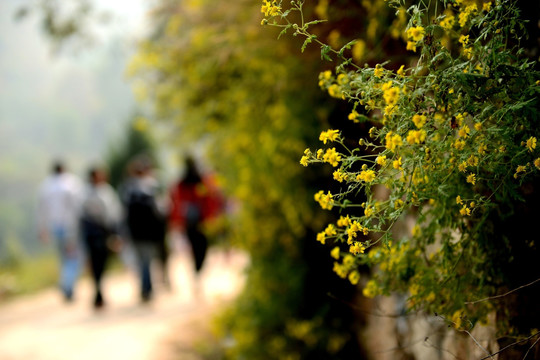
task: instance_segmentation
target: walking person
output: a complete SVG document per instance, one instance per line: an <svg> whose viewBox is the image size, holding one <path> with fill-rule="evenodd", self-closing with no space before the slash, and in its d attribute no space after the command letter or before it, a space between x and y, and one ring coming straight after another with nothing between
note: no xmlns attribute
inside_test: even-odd
<svg viewBox="0 0 540 360"><path fill-rule="evenodd" d="M166 224L166 218L157 201L159 190L159 185L157 181L152 175L152 165L151 160L143 156L139 156L130 163L131 177L122 185L121 196L126 212L126 228L135 250L139 271L141 300L146 303L151 299L153 292L151 269L152 260L159 254L160 244L164 241Z"/></svg>
<svg viewBox="0 0 540 360"><path fill-rule="evenodd" d="M88 184L82 205L81 224L81 233L88 253L90 268L95 288L95 294L93 302L94 309L101 309L105 304L102 289L102 278L106 267L110 252L111 242L114 239L118 240L119 229L122 214L121 203L114 189L107 183L107 172L102 167L92 167L88 173Z"/></svg>
<svg viewBox="0 0 540 360"><path fill-rule="evenodd" d="M189 241L194 262L194 268L196 277L195 284L195 291L198 296L200 289L199 276L205 261L208 245L208 240L206 235L203 230L203 226L205 221L216 216L221 210L223 206L223 201L211 177L202 175L197 168L193 157L187 157L185 163L185 172L178 182L171 187L170 195L169 230L174 231L183 232Z"/></svg>
<svg viewBox="0 0 540 360"><path fill-rule="evenodd" d="M60 160L53 164L52 172L42 183L39 190L38 207L38 218L39 236L42 242L49 243L52 239L57 247L60 259L60 277L59 284L65 300L69 302L73 300L75 283L80 272L82 253L79 238L79 219L82 191L82 184L76 176L66 171L65 166Z"/></svg>

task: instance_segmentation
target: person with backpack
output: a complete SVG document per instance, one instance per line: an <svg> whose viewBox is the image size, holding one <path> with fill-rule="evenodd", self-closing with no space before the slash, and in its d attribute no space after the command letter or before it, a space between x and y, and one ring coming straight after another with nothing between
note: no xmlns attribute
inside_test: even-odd
<svg viewBox="0 0 540 360"><path fill-rule="evenodd" d="M151 269L152 260L158 255L166 234L166 217L162 209L158 206L157 197L159 193L159 185L157 181L152 175L152 164L150 159L144 156L139 156L134 159L130 166L131 176L124 184L121 191L121 196L126 211L125 222L127 232L132 242L136 255L140 279L141 300L146 303L151 299L153 291Z"/></svg>
<svg viewBox="0 0 540 360"><path fill-rule="evenodd" d="M92 167L88 173L88 187L82 205L80 225L82 236L87 249L89 260L90 268L95 287L95 294L93 303L94 309L101 309L105 304L101 286L103 274L106 268L107 261L109 257L110 242L113 237L118 236L122 212L120 201L114 189L107 182L107 173L103 168L97 167Z"/></svg>
<svg viewBox="0 0 540 360"><path fill-rule="evenodd" d="M185 172L181 178L174 184L170 190L169 230L184 233L189 241L194 262L195 273L197 277L200 273L203 266L207 251L208 245L208 240L203 230L203 224L208 220L214 217L222 210L223 204L223 200L213 180L210 176L203 176L198 170L195 162L192 157L187 157L185 161Z"/></svg>

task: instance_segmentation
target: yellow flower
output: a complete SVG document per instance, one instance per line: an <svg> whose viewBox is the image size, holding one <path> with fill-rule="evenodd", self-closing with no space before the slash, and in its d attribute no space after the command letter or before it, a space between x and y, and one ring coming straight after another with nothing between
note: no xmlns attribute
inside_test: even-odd
<svg viewBox="0 0 540 360"><path fill-rule="evenodd" d="M491 8L492 4L492 2L486 2L488 3L484 3L483 6L483 10L487 12L489 12Z"/></svg>
<svg viewBox="0 0 540 360"><path fill-rule="evenodd" d="M416 225L412 228L411 232L412 236L416 237L420 236L422 232L420 226L418 225Z"/></svg>
<svg viewBox="0 0 540 360"><path fill-rule="evenodd" d="M331 97L337 98L341 98L342 93L340 88L339 85L335 84L333 84L328 88L328 92Z"/></svg>
<svg viewBox="0 0 540 360"><path fill-rule="evenodd" d="M340 252L340 248L336 246L337 247L334 247L330 254L331 254L331 257L337 260L339 260Z"/></svg>
<svg viewBox="0 0 540 360"><path fill-rule="evenodd" d="M330 163L333 167L335 167L339 165L339 161L341 161L341 154L337 153L335 148L329 148L323 156L323 161L326 162Z"/></svg>
<svg viewBox="0 0 540 360"><path fill-rule="evenodd" d="M379 155L378 157L377 155L376 162L377 164L383 166L385 166L387 162L386 157L385 155Z"/></svg>
<svg viewBox="0 0 540 360"><path fill-rule="evenodd" d="M470 40L469 39L469 35L461 35L458 41L464 46L462 47L467 47L468 44Z"/></svg>
<svg viewBox="0 0 540 360"><path fill-rule="evenodd" d="M465 141L459 139L455 141L453 145L457 150L463 150L465 146Z"/></svg>
<svg viewBox="0 0 540 360"><path fill-rule="evenodd" d="M335 130L329 129L329 130L321 132L319 139L321 142L322 140L325 145L327 142L328 141L334 141L338 139L339 135L339 130Z"/></svg>
<svg viewBox="0 0 540 360"><path fill-rule="evenodd" d="M409 39L416 42L421 41L424 37L425 33L425 29L421 26L415 26L417 27L412 27L407 30L407 35L408 39Z"/></svg>
<svg viewBox="0 0 540 360"><path fill-rule="evenodd" d="M410 50L411 51L416 52L416 43L411 41L408 41L406 46L406 50Z"/></svg>
<svg viewBox="0 0 540 360"><path fill-rule="evenodd" d="M536 147L537 141L536 137L530 137L526 142L526 146L529 151L532 152Z"/></svg>
<svg viewBox="0 0 540 360"><path fill-rule="evenodd" d="M451 30L455 22L455 17L452 15L446 15L444 19L440 22L440 26L444 28L446 30Z"/></svg>
<svg viewBox="0 0 540 360"><path fill-rule="evenodd" d="M487 150L487 145L485 144L481 144L478 148L478 153L482 155L486 154Z"/></svg>
<svg viewBox="0 0 540 360"><path fill-rule="evenodd" d="M425 115L421 115L415 114L412 119L412 120L416 127L420 129L421 128L423 127L427 120L427 118Z"/></svg>
<svg viewBox="0 0 540 360"><path fill-rule="evenodd" d="M340 169L338 169L333 172L333 178L339 182L343 182L346 179L347 175Z"/></svg>
<svg viewBox="0 0 540 360"><path fill-rule="evenodd" d="M351 246L350 244L349 251L350 253L356 255L361 254L365 252L365 247L362 243L358 242L354 242Z"/></svg>
<svg viewBox="0 0 540 360"><path fill-rule="evenodd" d="M270 1L264 0L262 5L261 8L261 12L265 14L265 16L268 16L269 9L271 5Z"/></svg>
<svg viewBox="0 0 540 360"><path fill-rule="evenodd" d="M362 291L362 293L365 297L370 298L372 298L376 296L378 292L378 290L376 282L373 280L369 280L366 285Z"/></svg>
<svg viewBox="0 0 540 360"><path fill-rule="evenodd" d="M481 131L482 129L482 123L478 122L477 121L474 125L475 130L477 131Z"/></svg>
<svg viewBox="0 0 540 360"><path fill-rule="evenodd" d="M465 125L461 127L458 132L458 135L463 138L467 138L468 137L470 132L470 128L466 125Z"/></svg>
<svg viewBox="0 0 540 360"><path fill-rule="evenodd" d="M333 270L339 277L344 278L347 276L347 269L343 266L336 262L334 262Z"/></svg>
<svg viewBox="0 0 540 360"><path fill-rule="evenodd" d="M347 215L346 217L340 216L340 218L337 222L338 227L345 227L351 224L351 222L349 216Z"/></svg>
<svg viewBox="0 0 540 360"><path fill-rule="evenodd" d="M402 159L400 156L398 159L393 161L393 168L396 169L400 169L402 164Z"/></svg>
<svg viewBox="0 0 540 360"><path fill-rule="evenodd" d="M394 207L395 209L399 209L399 208L403 207L404 202L400 199L398 199L394 201Z"/></svg>
<svg viewBox="0 0 540 360"><path fill-rule="evenodd" d="M261 7L261 12L265 14L265 16L278 16L281 9L281 6L279 6L273 1L271 2L267 0L263 0L263 4Z"/></svg>
<svg viewBox="0 0 540 360"><path fill-rule="evenodd" d="M316 155L317 159L322 159L324 152L324 150L322 149L318 149Z"/></svg>
<svg viewBox="0 0 540 360"><path fill-rule="evenodd" d="M306 167L308 166L308 160L309 160L308 156L304 155L305 156L302 156L300 160L300 164Z"/></svg>
<svg viewBox="0 0 540 360"><path fill-rule="evenodd" d="M329 70L327 70L319 74L319 79L330 80L332 76L332 72Z"/></svg>
<svg viewBox="0 0 540 360"><path fill-rule="evenodd" d="M400 89L397 87L390 87L388 88L382 90L384 90L383 95L384 101L385 99L386 104L391 106L396 104L398 102L399 98Z"/></svg>
<svg viewBox="0 0 540 360"><path fill-rule="evenodd" d="M359 180L364 181L368 183L373 181L375 179L375 175L374 171L370 169L371 170L364 170L357 176L357 180Z"/></svg>
<svg viewBox="0 0 540 360"><path fill-rule="evenodd" d="M458 204L462 204L463 202L463 201L460 196L459 194L456 198L456 203Z"/></svg>
<svg viewBox="0 0 540 360"><path fill-rule="evenodd" d="M470 216L471 212L471 211L465 204L460 210L460 214L463 216Z"/></svg>
<svg viewBox="0 0 540 360"><path fill-rule="evenodd" d="M476 11L477 11L477 7L476 4L472 4L472 5L467 6L464 11L462 11L459 15L459 25L462 27L464 27L467 23L471 15Z"/></svg>
<svg viewBox="0 0 540 360"><path fill-rule="evenodd" d="M271 16L275 16L279 15L281 8L281 6L278 6L274 4L270 10L270 14Z"/></svg>
<svg viewBox="0 0 540 360"><path fill-rule="evenodd" d="M360 62L364 57L365 55L366 43L362 40L357 40L351 49L353 58L356 62Z"/></svg>
<svg viewBox="0 0 540 360"><path fill-rule="evenodd" d="M472 173L468 175L466 179L467 182L473 184L471 185L475 185L476 181L476 175L473 173Z"/></svg>
<svg viewBox="0 0 540 360"><path fill-rule="evenodd" d="M378 78L381 78L384 72L384 68L381 65L377 64L374 70L374 76Z"/></svg>
<svg viewBox="0 0 540 360"><path fill-rule="evenodd" d="M358 282L360 278L360 274L355 270L349 274L348 278L351 283L351 284L356 285Z"/></svg>
<svg viewBox="0 0 540 360"><path fill-rule="evenodd" d="M325 233L323 232L319 232L317 235L316 240L320 242L321 244L325 244Z"/></svg>
<svg viewBox="0 0 540 360"><path fill-rule="evenodd" d="M325 235L328 236L333 236L337 234L337 232L335 226L333 224L329 224L324 231Z"/></svg>
<svg viewBox="0 0 540 360"><path fill-rule="evenodd" d="M455 311L451 318L452 322L453 322L456 329L457 329L461 328L463 317L463 311L461 310Z"/></svg>
<svg viewBox="0 0 540 360"><path fill-rule="evenodd" d="M404 65L401 65L399 69L397 71L397 75L402 76L404 76Z"/></svg>
<svg viewBox="0 0 540 360"><path fill-rule="evenodd" d="M465 172L467 168L467 162L464 161L462 162L458 165L458 170L461 172Z"/></svg>
<svg viewBox="0 0 540 360"><path fill-rule="evenodd" d="M350 254L346 254L344 257L343 261L343 265L350 268L350 267L354 266L355 262L355 258L354 256Z"/></svg>
<svg viewBox="0 0 540 360"><path fill-rule="evenodd" d="M342 73L338 75L337 80L338 84L342 85L346 85L349 81L348 76Z"/></svg>
<svg viewBox="0 0 540 360"><path fill-rule="evenodd" d="M426 138L426 134L425 130L421 129L422 130L410 130L408 133L407 138L407 142L410 144L420 144L424 142Z"/></svg>
<svg viewBox="0 0 540 360"><path fill-rule="evenodd" d="M314 197L315 201L316 201L320 204L321 208L327 210L331 210L334 204L333 195L329 192L326 194L321 190L315 194Z"/></svg>
<svg viewBox="0 0 540 360"><path fill-rule="evenodd" d="M393 134L392 130L386 134L385 138L386 144L385 143L386 148L393 151L397 147L403 145L401 136L397 134Z"/></svg>
<svg viewBox="0 0 540 360"><path fill-rule="evenodd" d="M516 178L520 175L519 174L526 171L527 165L519 165L516 169L516 171L514 175L514 178L518 179Z"/></svg>
<svg viewBox="0 0 540 360"><path fill-rule="evenodd" d="M359 114L356 110L354 110L348 115L348 119L355 122L358 122L358 118Z"/></svg>
<svg viewBox="0 0 540 360"><path fill-rule="evenodd" d="M369 205L365 208L364 213L364 214L366 217L370 217L375 211L375 209L370 205Z"/></svg>
<svg viewBox="0 0 540 360"><path fill-rule="evenodd" d="M477 166L479 161L478 157L474 156L476 155L471 155L467 160L468 165L473 166Z"/></svg>
<svg viewBox="0 0 540 360"><path fill-rule="evenodd" d="M540 158L538 158L534 160L534 164L536 168L540 170Z"/></svg>

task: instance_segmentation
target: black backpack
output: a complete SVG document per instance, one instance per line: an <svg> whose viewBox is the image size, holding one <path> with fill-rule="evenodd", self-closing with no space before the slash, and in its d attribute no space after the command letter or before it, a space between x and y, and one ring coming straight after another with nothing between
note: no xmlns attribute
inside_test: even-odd
<svg viewBox="0 0 540 360"><path fill-rule="evenodd" d="M130 192L127 201L127 225L131 236L134 240L153 241L158 241L164 236L165 226L165 220L164 216L160 214L155 201L155 198L150 194L135 189Z"/></svg>

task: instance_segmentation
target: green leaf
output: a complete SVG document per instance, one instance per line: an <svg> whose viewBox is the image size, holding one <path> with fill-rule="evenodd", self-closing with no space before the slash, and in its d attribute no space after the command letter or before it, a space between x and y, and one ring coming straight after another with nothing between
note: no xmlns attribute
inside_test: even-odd
<svg viewBox="0 0 540 360"><path fill-rule="evenodd" d="M303 29L307 30L309 26L315 25L321 23L328 21L326 20L315 20L304 24Z"/></svg>
<svg viewBox="0 0 540 360"><path fill-rule="evenodd" d="M323 45L322 47L321 45L321 59L329 61L332 61L331 57L328 55L331 51L332 49L331 47L327 45Z"/></svg>
<svg viewBox="0 0 540 360"><path fill-rule="evenodd" d="M303 44L301 48L301 50L302 54L305 50L308 44L312 42L312 38L311 37L307 37Z"/></svg>
<svg viewBox="0 0 540 360"><path fill-rule="evenodd" d="M339 56L342 57L345 50L351 49L351 47L357 42L356 38L355 40L353 40L344 45L339 51Z"/></svg>
<svg viewBox="0 0 540 360"><path fill-rule="evenodd" d="M284 35L285 35L288 29L291 28L292 25L290 24L288 25L282 30L278 36L278 39L282 38L280 37Z"/></svg>

